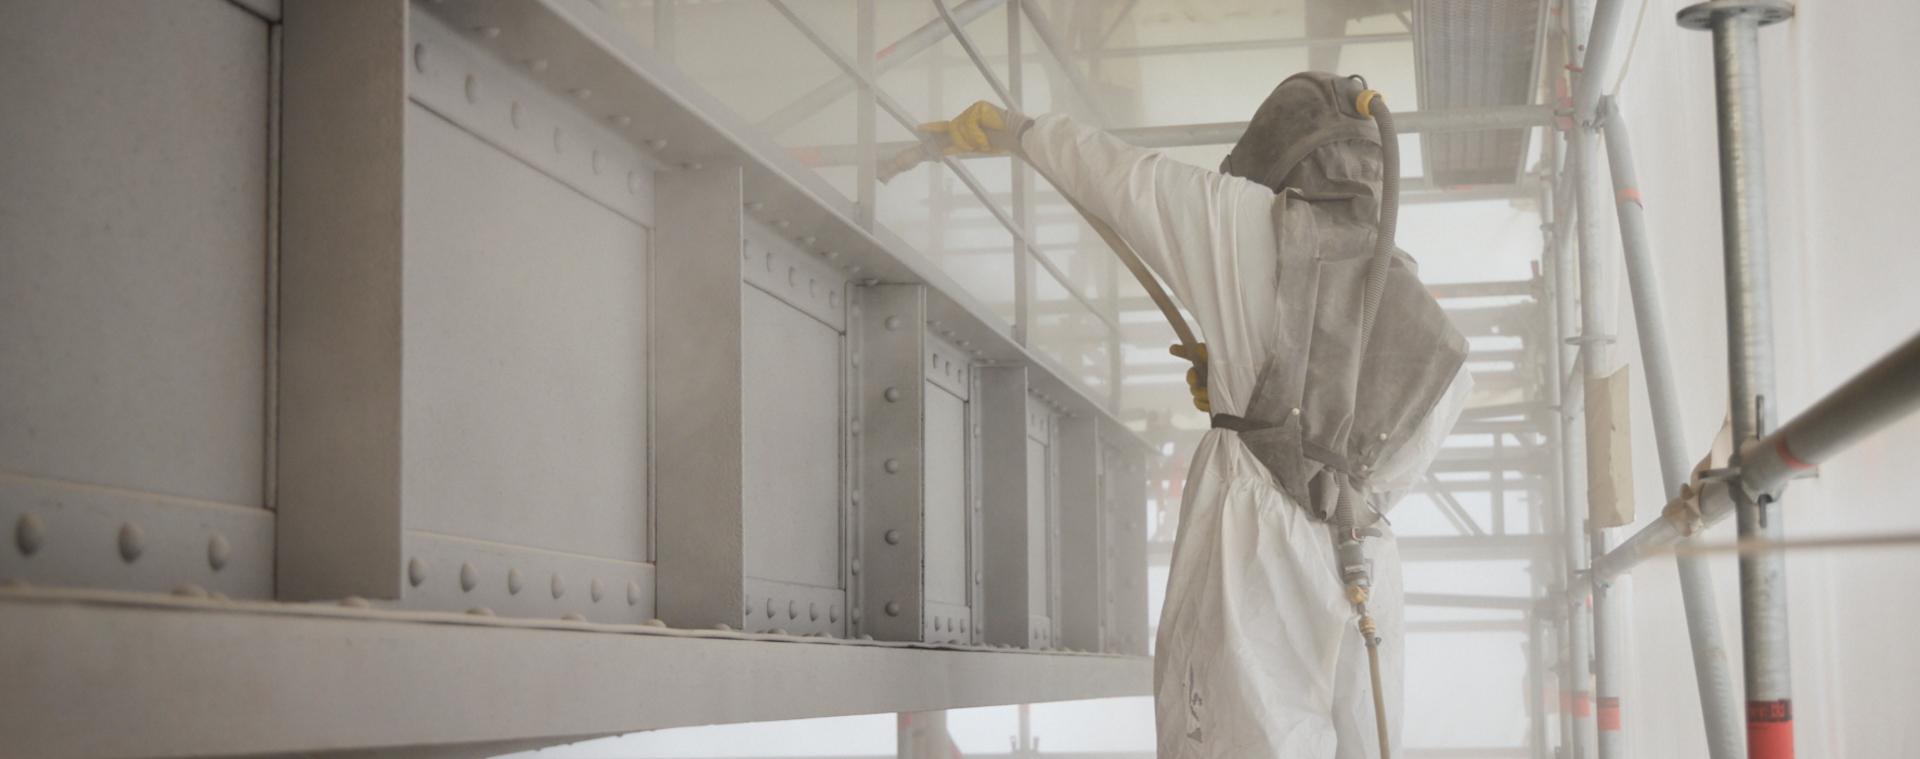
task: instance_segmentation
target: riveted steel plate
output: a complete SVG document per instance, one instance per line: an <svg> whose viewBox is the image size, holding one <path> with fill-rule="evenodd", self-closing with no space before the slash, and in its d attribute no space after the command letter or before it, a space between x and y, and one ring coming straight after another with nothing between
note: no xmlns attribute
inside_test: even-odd
<svg viewBox="0 0 1920 759"><path fill-rule="evenodd" d="M186 584L239 599L270 599L273 595L274 513L262 509L0 474L0 533L7 539L0 546L0 579L17 579L41 586L68 586L168 592Z"/></svg>
<svg viewBox="0 0 1920 759"><path fill-rule="evenodd" d="M830 637L846 637L848 618L847 593L841 589L749 578L745 581L742 630L761 633L778 631L794 635L824 635Z"/></svg>
<svg viewBox="0 0 1920 759"><path fill-rule="evenodd" d="M926 292L920 285L878 285L860 288L859 341L852 358L859 375L858 425L860 436L857 501L861 519L858 558L865 566L858 579L860 613L855 632L886 640L918 640L921 634L924 596L925 514L922 509L925 477L925 397L935 392L952 396L928 384L921 369L924 356Z"/></svg>
<svg viewBox="0 0 1920 759"><path fill-rule="evenodd" d="M404 537L406 558L403 569L401 600L373 602L382 607L457 612L483 607L497 616L557 619L575 613L593 622L638 624L654 617L654 566L645 563L604 559L409 530Z"/></svg>
<svg viewBox="0 0 1920 759"><path fill-rule="evenodd" d="M963 400L968 400L971 386L968 353L945 339L929 331L925 345L925 369L927 380Z"/></svg>
<svg viewBox="0 0 1920 759"><path fill-rule="evenodd" d="M749 218L745 226L746 232L742 270L744 279L769 295L819 320L834 330L843 333L846 329L846 293L849 285L844 274L810 255L804 254L796 247L764 224Z"/></svg>
<svg viewBox="0 0 1920 759"><path fill-rule="evenodd" d="M660 165L617 134L608 124L581 109L582 98L562 96L532 80L524 67L510 66L415 5L411 10L408 29L411 46L406 66L408 98L490 145L615 212L645 226L653 226L653 173Z"/></svg>

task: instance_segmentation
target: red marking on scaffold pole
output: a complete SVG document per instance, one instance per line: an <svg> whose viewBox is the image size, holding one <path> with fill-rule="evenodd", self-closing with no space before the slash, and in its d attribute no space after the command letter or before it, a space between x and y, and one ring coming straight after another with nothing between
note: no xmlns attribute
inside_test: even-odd
<svg viewBox="0 0 1920 759"><path fill-rule="evenodd" d="M1574 695L1572 691L1563 689L1560 693L1560 713L1569 713L1573 712Z"/></svg>
<svg viewBox="0 0 1920 759"><path fill-rule="evenodd" d="M1644 206L1641 194L1636 188L1630 187L1622 187L1616 194L1616 203L1622 203L1630 201L1640 205Z"/></svg>
<svg viewBox="0 0 1920 759"><path fill-rule="evenodd" d="M1591 714L1591 708L1590 693L1587 691L1578 691L1575 693L1574 706L1574 716L1577 718L1588 718Z"/></svg>
<svg viewBox="0 0 1920 759"><path fill-rule="evenodd" d="M1776 452L1783 462L1794 469L1804 471L1815 467L1795 457L1790 451L1787 445L1787 440L1785 436L1781 436L1776 443Z"/></svg>
<svg viewBox="0 0 1920 759"><path fill-rule="evenodd" d="M1747 706L1747 716L1749 759L1792 759L1794 755L1793 726L1790 700L1783 699L1776 701L1748 701Z"/></svg>
<svg viewBox="0 0 1920 759"><path fill-rule="evenodd" d="M1619 697L1600 697L1598 701L1597 724L1599 730L1606 731L1619 731L1621 727L1621 719Z"/></svg>

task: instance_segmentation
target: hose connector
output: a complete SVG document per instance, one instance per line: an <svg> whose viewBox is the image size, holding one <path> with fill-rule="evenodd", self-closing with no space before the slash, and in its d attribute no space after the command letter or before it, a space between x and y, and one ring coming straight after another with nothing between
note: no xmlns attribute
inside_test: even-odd
<svg viewBox="0 0 1920 759"><path fill-rule="evenodd" d="M1370 109L1372 101L1378 98L1383 98L1377 90L1367 89L1357 95L1355 106L1359 114L1364 118L1373 118Z"/></svg>

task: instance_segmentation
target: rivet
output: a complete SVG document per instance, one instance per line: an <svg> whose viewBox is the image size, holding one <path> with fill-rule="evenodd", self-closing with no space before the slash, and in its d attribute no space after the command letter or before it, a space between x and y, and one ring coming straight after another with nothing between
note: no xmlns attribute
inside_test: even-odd
<svg viewBox="0 0 1920 759"><path fill-rule="evenodd" d="M661 628L668 627L664 621L657 618L651 618L641 624L647 626Z"/></svg>
<svg viewBox="0 0 1920 759"><path fill-rule="evenodd" d="M416 70L422 73L426 73L427 61L427 53L424 44L416 44L413 50L413 54Z"/></svg>
<svg viewBox="0 0 1920 759"><path fill-rule="evenodd" d="M482 27L475 30L479 35L486 39L495 39L501 34L501 30L496 27Z"/></svg>
<svg viewBox="0 0 1920 759"><path fill-rule="evenodd" d="M900 390L896 387L888 387L883 393L883 397L890 402L897 402L901 396Z"/></svg>
<svg viewBox="0 0 1920 759"><path fill-rule="evenodd" d="M522 109L519 102L515 101L510 104L509 114L510 116L510 122L515 129L519 129L522 125Z"/></svg>
<svg viewBox="0 0 1920 759"><path fill-rule="evenodd" d="M590 583L590 597L593 603L597 603L601 600L604 594L604 586L600 579L595 578Z"/></svg>
<svg viewBox="0 0 1920 759"><path fill-rule="evenodd" d="M624 127L629 126L632 122L631 116L621 115L615 115L610 118L611 122L618 127Z"/></svg>
<svg viewBox="0 0 1920 759"><path fill-rule="evenodd" d="M798 609L797 600L790 600L788 606L788 615L790 619L797 619L798 615Z"/></svg>
<svg viewBox="0 0 1920 759"><path fill-rule="evenodd" d="M840 615L839 610L837 605L830 605L829 612L828 614L830 623L838 624Z"/></svg>
<svg viewBox="0 0 1920 759"><path fill-rule="evenodd" d="M796 267L789 267L789 271L788 275L789 285L791 287L797 286L797 277L798 273Z"/></svg>
<svg viewBox="0 0 1920 759"><path fill-rule="evenodd" d="M826 251L820 254L829 261L835 260L840 254L836 251Z"/></svg>
<svg viewBox="0 0 1920 759"><path fill-rule="evenodd" d="M463 563L459 572L459 581L463 592L470 592L478 585L479 579L479 574L477 569L470 563Z"/></svg>
<svg viewBox="0 0 1920 759"><path fill-rule="evenodd" d="M560 618L565 621L584 622L588 621L584 615L579 613L568 613Z"/></svg>
<svg viewBox="0 0 1920 759"><path fill-rule="evenodd" d="M850 610L850 621L857 623L862 620L863 613L861 607L855 606Z"/></svg>
<svg viewBox="0 0 1920 759"><path fill-rule="evenodd" d="M641 586L635 581L629 581L627 588L627 598L630 606L636 605L641 597Z"/></svg>
<svg viewBox="0 0 1920 759"><path fill-rule="evenodd" d="M30 514L24 514L16 521L15 538L16 546L20 553L26 556L34 555L44 545L45 535L45 527L43 523L37 516Z"/></svg>
<svg viewBox="0 0 1920 759"><path fill-rule="evenodd" d="M228 602L232 600L230 597L223 593L218 591L213 591L208 594L209 599L219 602Z"/></svg>
<svg viewBox="0 0 1920 759"><path fill-rule="evenodd" d="M970 352L972 356L979 357L984 355L984 351L980 350L972 350Z"/></svg>
<svg viewBox="0 0 1920 759"><path fill-rule="evenodd" d="M850 568L851 573L856 575L859 574L862 568L862 562L860 558L856 557L851 560Z"/></svg>
<svg viewBox="0 0 1920 759"><path fill-rule="evenodd" d="M937 617L932 619L931 625L934 631L938 632L941 628L941 619Z"/></svg>
<svg viewBox="0 0 1920 759"><path fill-rule="evenodd" d="M896 545L900 543L901 535L897 529L890 529L885 532L884 536L885 542L891 545Z"/></svg>
<svg viewBox="0 0 1920 759"><path fill-rule="evenodd" d="M471 104L477 103L479 94L479 84L477 79L471 75L467 75L465 79L464 93L467 101Z"/></svg>
<svg viewBox="0 0 1920 759"><path fill-rule="evenodd" d="M357 596L349 596L340 600L337 604L341 607L363 609L371 608L371 604L364 598Z"/></svg>
<svg viewBox="0 0 1920 759"><path fill-rule="evenodd" d="M769 598L765 604L765 614L770 619L774 617L775 613L775 599Z"/></svg>
<svg viewBox="0 0 1920 759"><path fill-rule="evenodd" d="M769 633L775 635L779 635L784 636L789 634L782 628L777 628L777 627L770 630Z"/></svg>
<svg viewBox="0 0 1920 759"><path fill-rule="evenodd" d="M1294 416L1298 416L1302 411L1298 408L1293 408L1290 413Z"/></svg>
<svg viewBox="0 0 1920 759"><path fill-rule="evenodd" d="M928 323L929 327L937 329L941 326L941 322L937 320L929 320Z"/></svg>
<svg viewBox="0 0 1920 759"><path fill-rule="evenodd" d="M535 72L544 72L548 67L548 62L543 59L532 59L525 62L527 68Z"/></svg>
<svg viewBox="0 0 1920 759"><path fill-rule="evenodd" d="M1379 440L1383 441L1387 440L1388 436L1387 433L1380 433L1378 437Z"/></svg>
<svg viewBox="0 0 1920 759"><path fill-rule="evenodd" d="M890 458L885 460L883 467L887 473L899 473L901 466L898 460Z"/></svg>
<svg viewBox="0 0 1920 759"><path fill-rule="evenodd" d="M839 308L839 296L837 291L829 291L829 307L835 309Z"/></svg>
<svg viewBox="0 0 1920 759"><path fill-rule="evenodd" d="M170 594L177 597L196 598L206 598L208 594L204 589L196 585L188 584L183 584L173 588Z"/></svg>
<svg viewBox="0 0 1920 759"><path fill-rule="evenodd" d="M508 588L510 595L516 595L521 591L523 584L523 577L520 571L516 567L509 570L507 578Z"/></svg>
<svg viewBox="0 0 1920 759"><path fill-rule="evenodd" d="M665 149L668 144L667 140L655 138L657 139L653 139L647 140L645 144L656 151Z"/></svg>
<svg viewBox="0 0 1920 759"><path fill-rule="evenodd" d="M775 258L773 252L768 252L765 258L765 266L767 271L771 273L775 267Z"/></svg>
<svg viewBox="0 0 1920 759"><path fill-rule="evenodd" d="M784 220L775 220L772 224L778 228L785 229L791 226L791 222Z"/></svg>
<svg viewBox="0 0 1920 759"><path fill-rule="evenodd" d="M816 242L816 238L812 236L804 236L800 238L800 242L804 245L812 245Z"/></svg>
<svg viewBox="0 0 1920 759"><path fill-rule="evenodd" d="M883 323L886 329L890 331L898 330L901 324L901 319L897 316L888 316Z"/></svg>
<svg viewBox="0 0 1920 759"><path fill-rule="evenodd" d="M551 576L550 585L550 589L553 598L558 599L564 596L566 591L566 585L564 577L559 573L555 573Z"/></svg>
<svg viewBox="0 0 1920 759"><path fill-rule="evenodd" d="M855 350L850 353L850 360L852 365L856 367L860 366L862 358L861 351ZM853 307L854 315L858 315L860 310L858 306Z"/></svg>
<svg viewBox="0 0 1920 759"><path fill-rule="evenodd" d="M858 640L866 641L870 641L875 640L871 634L861 634L858 638Z"/></svg>
<svg viewBox="0 0 1920 759"><path fill-rule="evenodd" d="M982 434L982 427L979 425L974 425L972 429L973 437L979 438Z"/></svg>
<svg viewBox="0 0 1920 759"><path fill-rule="evenodd" d="M751 597L747 597L743 602L742 613L742 617L750 617L753 613L753 606Z"/></svg>
<svg viewBox="0 0 1920 759"><path fill-rule="evenodd" d="M725 623L719 623L714 626L714 629L721 631L732 631L733 629L729 624Z"/></svg>
<svg viewBox="0 0 1920 759"><path fill-rule="evenodd" d="M861 267L857 265L851 265L843 267L843 271L847 272L850 275L858 274L861 270Z"/></svg>
<svg viewBox="0 0 1920 759"><path fill-rule="evenodd" d="M491 617L496 615L488 606L475 606L470 608L465 612L470 615Z"/></svg>
<svg viewBox="0 0 1920 759"><path fill-rule="evenodd" d="M968 624L966 620L962 620L960 623L960 632L964 633L968 631L967 630Z"/></svg>
<svg viewBox="0 0 1920 759"><path fill-rule="evenodd" d="M417 587L423 584L426 578L426 565L423 559L416 556L410 559L408 566L408 580L412 586Z"/></svg>
<svg viewBox="0 0 1920 759"><path fill-rule="evenodd" d="M563 130L557 126L553 131L553 147L557 155L563 152Z"/></svg>
<svg viewBox="0 0 1920 759"><path fill-rule="evenodd" d="M144 551L144 532L139 526L131 522L127 522L122 525L118 535L118 552L125 562L131 563L137 560Z"/></svg>
<svg viewBox="0 0 1920 759"><path fill-rule="evenodd" d="M956 333L954 331L948 330L941 333L944 336L950 339L954 337Z"/></svg>
<svg viewBox="0 0 1920 759"><path fill-rule="evenodd" d="M898 616L901 610L901 605L895 601L890 601L886 603L884 608L886 613L890 616Z"/></svg>
<svg viewBox="0 0 1920 759"><path fill-rule="evenodd" d="M221 534L215 534L208 540L207 559L210 567L216 572L222 570L229 563L231 556L231 547L229 541Z"/></svg>
<svg viewBox="0 0 1920 759"><path fill-rule="evenodd" d="M640 176L635 172L629 172L627 178L627 187L630 194L637 194L640 187Z"/></svg>
<svg viewBox="0 0 1920 759"><path fill-rule="evenodd" d="M856 489L850 493L850 504L858 506L862 500L862 494L860 490Z"/></svg>
<svg viewBox="0 0 1920 759"><path fill-rule="evenodd" d="M817 280L809 279L809 283L808 288L809 296L817 298L817 290L818 284Z"/></svg>
<svg viewBox="0 0 1920 759"><path fill-rule="evenodd" d="M570 93L576 97L583 100L590 99L593 93L590 89L584 88L577 88L570 90Z"/></svg>
<svg viewBox="0 0 1920 759"><path fill-rule="evenodd" d="M590 159L590 168L593 174L597 175L601 173L601 153L596 149L591 152Z"/></svg>
<svg viewBox="0 0 1920 759"><path fill-rule="evenodd" d="M978 583L984 582L984 572L976 572L974 576L975 582Z"/></svg>

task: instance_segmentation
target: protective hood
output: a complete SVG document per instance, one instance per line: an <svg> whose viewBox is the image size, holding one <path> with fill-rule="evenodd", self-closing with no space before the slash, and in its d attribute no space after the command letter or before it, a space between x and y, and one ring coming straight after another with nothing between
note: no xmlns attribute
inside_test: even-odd
<svg viewBox="0 0 1920 759"><path fill-rule="evenodd" d="M1279 255L1276 318L1271 358L1259 375L1240 427L1243 441L1291 498L1325 517L1331 513L1339 491L1330 475L1339 474L1362 494L1375 495L1372 478L1393 455L1411 441L1454 380L1466 358L1467 344L1420 279L1413 259L1402 251L1394 250L1371 334L1362 338L1365 287L1375 243L1381 156L1376 133L1342 110L1338 99L1350 80L1311 72L1290 78L1275 90L1227 161L1231 168L1263 167L1268 177L1281 176L1272 212Z"/></svg>
<svg viewBox="0 0 1920 759"><path fill-rule="evenodd" d="M1380 145L1378 127L1355 110L1354 100L1365 87L1364 81L1322 72L1303 72L1289 77L1276 87L1254 114L1245 133L1223 161L1219 171L1259 183L1279 194L1289 187L1312 193L1341 190L1319 185L1315 171L1296 171L1305 159L1321 147L1348 140ZM1372 174L1376 183L1379 175L1377 166ZM1378 198L1377 186L1369 195Z"/></svg>

